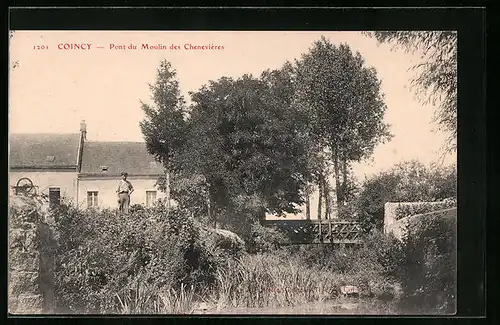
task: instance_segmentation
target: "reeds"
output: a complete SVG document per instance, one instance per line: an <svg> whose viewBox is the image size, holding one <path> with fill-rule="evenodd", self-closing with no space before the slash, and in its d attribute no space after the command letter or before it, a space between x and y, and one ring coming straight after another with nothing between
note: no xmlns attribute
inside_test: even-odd
<svg viewBox="0 0 500 325"><path fill-rule="evenodd" d="M248 255L236 261L228 261L226 267L217 270L217 283L209 298L208 303L216 306L218 310L229 308L237 308L284 307L316 301L322 301L337 297L337 289L343 282L344 276L325 271L309 268L294 259L283 260L274 255Z"/></svg>
<svg viewBox="0 0 500 325"><path fill-rule="evenodd" d="M118 303L118 313L123 314L190 314L195 310L194 291L194 287L181 284L180 289L176 289L168 287L164 287L158 290L153 286L137 281L134 290L126 290L121 294L115 294Z"/></svg>

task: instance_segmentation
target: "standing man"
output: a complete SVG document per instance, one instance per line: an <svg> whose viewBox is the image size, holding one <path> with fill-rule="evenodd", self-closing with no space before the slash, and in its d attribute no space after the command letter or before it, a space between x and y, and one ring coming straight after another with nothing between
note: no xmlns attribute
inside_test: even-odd
<svg viewBox="0 0 500 325"><path fill-rule="evenodd" d="M121 173L122 179L119 181L118 186L116 191L118 195L119 211L122 213L128 214L129 207L130 203L130 196L134 190L132 185L127 179L128 175L125 171Z"/></svg>

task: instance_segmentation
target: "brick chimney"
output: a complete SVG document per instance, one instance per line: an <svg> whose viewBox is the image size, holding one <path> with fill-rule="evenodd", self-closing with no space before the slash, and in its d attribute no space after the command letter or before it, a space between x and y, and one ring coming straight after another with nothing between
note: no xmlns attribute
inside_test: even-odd
<svg viewBox="0 0 500 325"><path fill-rule="evenodd" d="M87 140L86 136L87 132L87 125L85 120L82 120L80 123L80 130L83 140Z"/></svg>
<svg viewBox="0 0 500 325"><path fill-rule="evenodd" d="M80 125L80 134L81 132L78 150L77 159L77 164L78 172L82 171L81 170L81 166L83 151L84 144L87 139L86 137L87 131L87 125L85 121L86 120L81 120ZM77 197L78 199L78 195L77 193Z"/></svg>

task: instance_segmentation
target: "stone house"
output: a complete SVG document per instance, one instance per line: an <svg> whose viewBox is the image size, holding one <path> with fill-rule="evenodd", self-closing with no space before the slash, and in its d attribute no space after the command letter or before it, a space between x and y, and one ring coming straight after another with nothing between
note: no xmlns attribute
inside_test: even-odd
<svg viewBox="0 0 500 325"><path fill-rule="evenodd" d="M46 195L49 199L49 205L58 205L64 197L67 202L77 203L80 208L112 208L117 207L117 197L115 190L122 171L127 172L134 187L134 192L131 198L131 204L141 204L149 206L166 195L156 188L156 181L163 173L163 169L147 151L145 142L100 142L87 140L87 125L83 120L80 126L80 133L70 134L10 134L9 163L9 183L12 195L19 180L28 180L32 182L37 193Z"/></svg>
<svg viewBox="0 0 500 325"><path fill-rule="evenodd" d="M108 208L117 206L116 186L121 177L121 172L125 171L129 174L128 178L135 190L131 196L131 204L142 204L146 206L151 206L159 199L163 199L166 195L157 189L156 184L157 179L163 174L163 169L147 151L145 143L141 142L96 142L90 141L85 143L82 155L82 165L77 181L78 186L77 199L81 207L101 207Z"/></svg>
<svg viewBox="0 0 500 325"><path fill-rule="evenodd" d="M12 195L15 190L15 186L27 179L35 186L34 190L49 197L51 204L56 204L60 202L61 197L65 197L74 202L76 197L77 189L77 175L80 168L83 139L84 133L77 134L11 134L9 146L9 184Z"/></svg>

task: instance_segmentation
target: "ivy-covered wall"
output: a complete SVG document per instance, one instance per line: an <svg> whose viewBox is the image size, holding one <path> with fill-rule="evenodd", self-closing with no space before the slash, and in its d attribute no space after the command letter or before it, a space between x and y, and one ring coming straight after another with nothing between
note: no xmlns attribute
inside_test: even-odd
<svg viewBox="0 0 500 325"><path fill-rule="evenodd" d="M22 196L12 196L10 200L8 253L9 257L8 274L8 306L10 314L31 314L50 313L53 305L53 267L54 263L52 251L55 244L50 227L45 223L42 210L42 203L33 198Z"/></svg>

